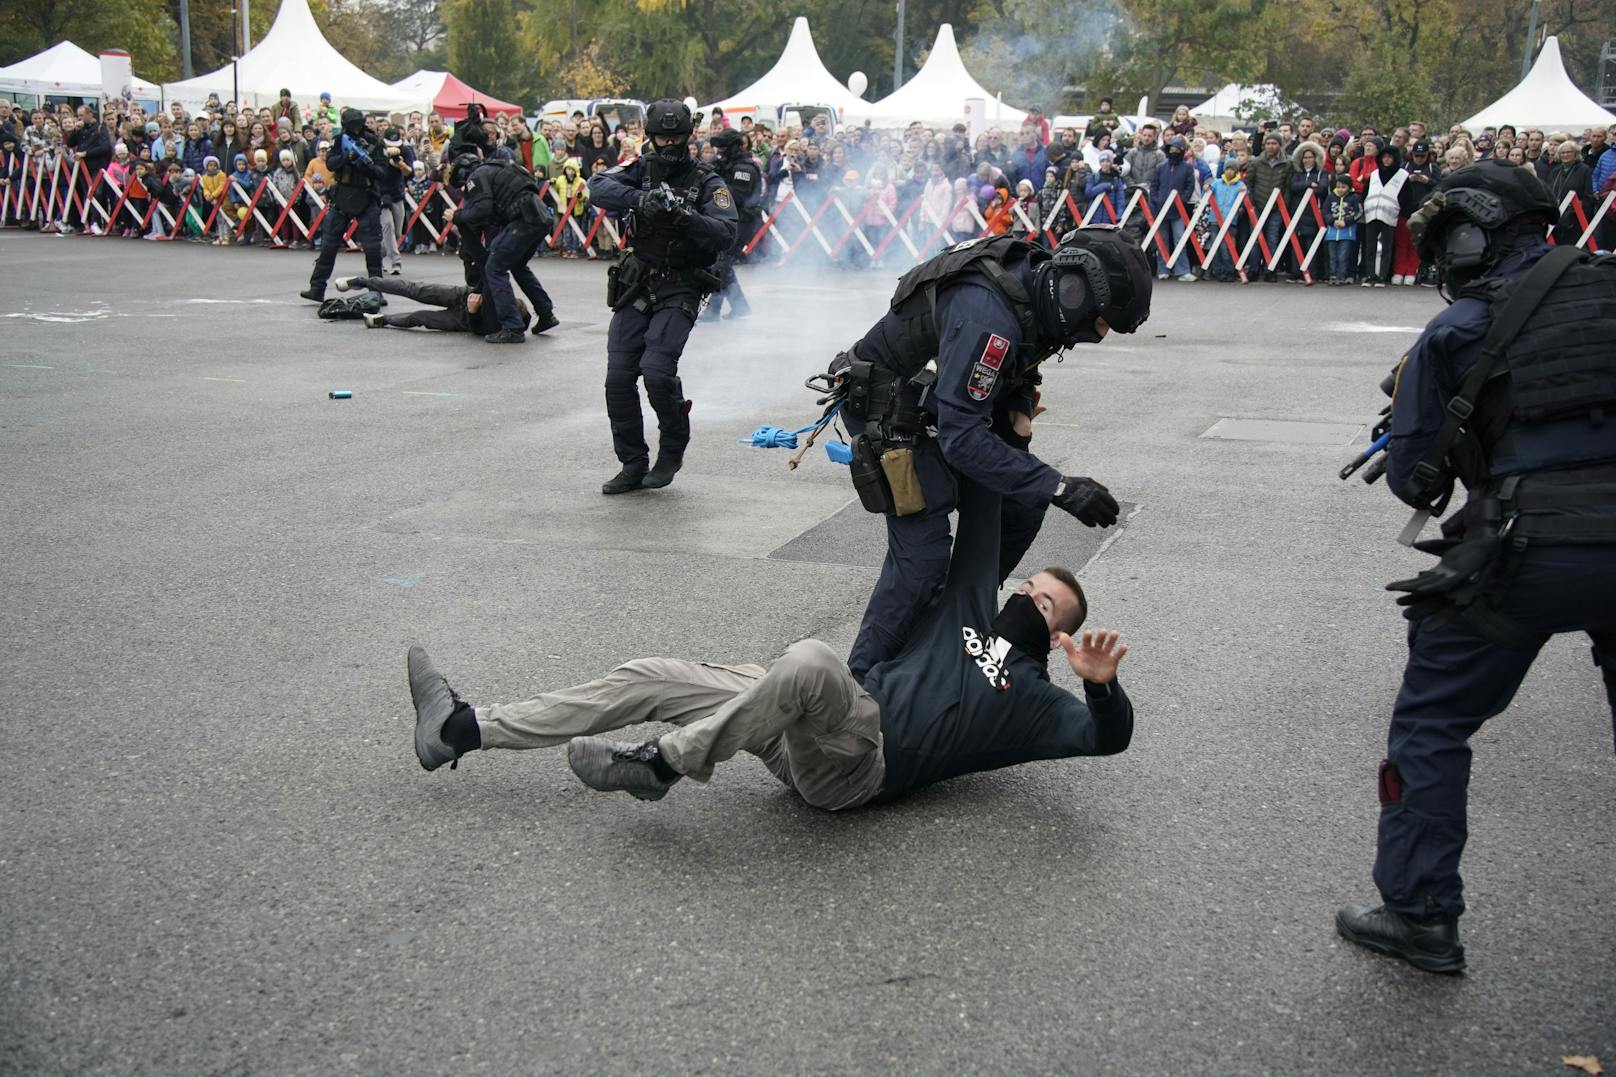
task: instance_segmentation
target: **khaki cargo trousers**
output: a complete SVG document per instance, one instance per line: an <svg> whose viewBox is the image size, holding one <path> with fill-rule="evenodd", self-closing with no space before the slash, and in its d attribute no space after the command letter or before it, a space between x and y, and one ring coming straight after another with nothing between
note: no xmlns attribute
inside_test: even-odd
<svg viewBox="0 0 1616 1077"><path fill-rule="evenodd" d="M562 745L574 737L601 733L648 721L680 726L657 740L662 755L675 770L698 781L708 781L715 766L742 751L754 754L810 805L831 811L859 806L879 794L885 777L879 705L852 677L845 663L825 643L810 638L793 644L767 668L755 665L727 666L660 658L642 658L625 663L598 680L538 696L528 701L475 708L483 748L528 749Z"/></svg>

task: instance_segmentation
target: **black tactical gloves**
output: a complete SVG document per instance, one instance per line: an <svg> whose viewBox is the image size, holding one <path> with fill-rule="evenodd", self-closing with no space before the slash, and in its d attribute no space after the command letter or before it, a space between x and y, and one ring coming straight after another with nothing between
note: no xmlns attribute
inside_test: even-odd
<svg viewBox="0 0 1616 1077"><path fill-rule="evenodd" d="M1079 522L1091 527L1110 527L1118 521L1119 505L1104 486L1089 477L1063 477L1050 503L1074 516Z"/></svg>

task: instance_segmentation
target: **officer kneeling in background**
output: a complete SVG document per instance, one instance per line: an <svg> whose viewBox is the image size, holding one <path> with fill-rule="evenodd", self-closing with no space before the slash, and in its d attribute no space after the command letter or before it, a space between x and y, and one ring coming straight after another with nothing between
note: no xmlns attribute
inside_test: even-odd
<svg viewBox="0 0 1616 1077"><path fill-rule="evenodd" d="M1030 454L1031 420L1038 410L1039 363L1076 343L1099 342L1111 329L1130 334L1148 317L1153 282L1145 255L1113 228L1089 227L1069 233L1054 252L1009 236L966 241L915 267L900 280L888 312L830 368L854 442L853 479L865 508L887 514L888 550L848 662L857 679L902 648L916 614L942 586L950 557L949 515L957 502L957 472L1004 496L998 577L1001 581L1018 565L1041 527L1046 508L1052 503L1090 527L1116 523L1118 505L1104 486L1089 478L1065 477Z"/></svg>
<svg viewBox="0 0 1616 1077"><path fill-rule="evenodd" d="M589 199L594 206L627 214L630 237L625 258L608 270L608 305L614 312L609 329L605 399L620 471L602 486L603 494L620 494L642 487L665 488L680 468L689 438L689 406L678 375L678 362L704 297L721 284L710 268L735 239L736 215L731 194L717 173L690 158L689 141L694 127L689 109L679 101L663 98L648 105L645 125L652 141L636 161L615 166L589 179ZM659 451L655 466L650 468L637 384L643 374L647 396L659 422Z"/></svg>
<svg viewBox="0 0 1616 1077"><path fill-rule="evenodd" d="M1431 321L1396 373L1386 476L1394 494L1424 514L1441 512L1457 478L1469 494L1464 508L1442 524L1443 538L1416 544L1442 561L1417 577L1392 583L1409 619L1409 658L1394 709L1379 784L1381 811L1374 879L1384 903L1378 907L1347 906L1338 913L1337 928L1346 939L1434 972L1459 972L1466 966L1456 924L1464 909L1459 863L1467 835L1466 798L1473 733L1509 703L1542 646L1557 632L1587 632L1616 713L1616 260L1542 242L1557 207L1535 175L1508 162L1488 160L1450 172L1410 222L1424 263L1435 264L1450 307Z"/></svg>

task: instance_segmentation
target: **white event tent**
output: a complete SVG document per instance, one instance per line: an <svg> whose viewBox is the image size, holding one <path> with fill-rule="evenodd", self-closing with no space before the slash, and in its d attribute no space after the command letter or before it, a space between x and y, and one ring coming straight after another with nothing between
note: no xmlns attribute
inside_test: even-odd
<svg viewBox="0 0 1616 1077"><path fill-rule="evenodd" d="M84 50L68 40L64 40L39 53L0 69L0 91L26 94L97 98L103 93L102 63L99 57ZM134 77L131 83L134 97L140 100L161 101L163 92L159 86Z"/></svg>
<svg viewBox="0 0 1616 1077"><path fill-rule="evenodd" d="M1274 113L1294 111L1294 107L1281 96L1277 88L1270 84L1247 86L1231 83L1225 85L1209 98L1190 109L1191 116L1211 127L1225 129L1249 122L1251 117L1240 115L1241 106L1248 102L1255 107Z"/></svg>
<svg viewBox="0 0 1616 1077"><path fill-rule="evenodd" d="M1565 130L1577 137L1584 128L1605 126L1616 122L1616 115L1603 108L1577 88L1565 71L1557 38L1552 35L1546 39L1537 59L1524 79L1506 94L1464 122L1463 127L1475 133L1486 127L1509 123L1519 128L1536 127L1544 131Z"/></svg>
<svg viewBox="0 0 1616 1077"><path fill-rule="evenodd" d="M901 126L917 120L934 126L948 126L970 119L979 119L986 125L1019 127L1026 117L1025 112L1004 104L972 77L961 59L951 24L942 23L927 59L915 76L887 97L849 113L850 118L869 119L877 126ZM967 101L982 99L985 103L985 117L968 117Z"/></svg>
<svg viewBox="0 0 1616 1077"><path fill-rule="evenodd" d="M855 95L832 75L824 65L813 42L807 19L800 16L795 19L786 44L778 60L762 77L744 89L724 99L702 106L703 112L722 107L726 114L752 114L774 120L774 112L782 105L822 105L833 109L842 117L853 110L868 108L868 103Z"/></svg>
<svg viewBox="0 0 1616 1077"><path fill-rule="evenodd" d="M346 59L326 40L314 20L306 0L284 0L273 24L261 41L235 63L193 78L164 85L169 96L188 104L201 104L211 92L229 100L235 86L239 86L239 99L260 107L272 104L284 86L300 104L315 102L322 91L331 93L334 104L372 110L423 107L427 102L402 92L374 78Z"/></svg>

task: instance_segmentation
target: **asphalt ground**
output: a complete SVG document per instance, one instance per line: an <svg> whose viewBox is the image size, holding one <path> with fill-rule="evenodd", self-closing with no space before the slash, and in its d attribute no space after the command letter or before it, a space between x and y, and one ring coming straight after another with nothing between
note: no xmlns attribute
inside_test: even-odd
<svg viewBox="0 0 1616 1077"><path fill-rule="evenodd" d="M696 328L682 366L696 433L686 468L668 490L603 499L598 485L614 471L602 400L606 313L601 265L541 260L564 326L521 347L320 322L302 299L310 255L0 233L0 615L6 748L0 773L0 1070L16 1074L675 1073L1561 1074L1561 1055L1616 1056L1611 722L1584 638L1556 638L1508 711L1474 739L1465 978L1436 978L1340 942L1332 927L1338 904L1371 900L1376 771L1404 654L1403 622L1382 585L1427 562L1393 542L1406 517L1385 489L1335 479L1381 401L1375 385L1441 303L1432 291L1162 284L1148 325L1049 367L1034 451L1065 472L1097 476L1135 511L1110 543L1052 515L1042 546L1081 566L1095 625L1120 628L1132 648L1121 673L1139 712L1133 748L1116 758L1036 764L952 781L879 808L832 816L805 807L748 757L654 805L586 790L557 751L477 754L429 776L414 761L404 654L419 641L472 702L519 700L650 653L721 662L767 661L804 634L848 646L873 579L879 519L851 510L848 478L816 450L795 474L784 453L736 443L762 423L797 427L815 414L801 382L879 312L894 274L825 275L742 269L757 316ZM1248 441L1201 436L1223 419L1285 420ZM453 260L419 255L408 273L451 281Z"/></svg>

